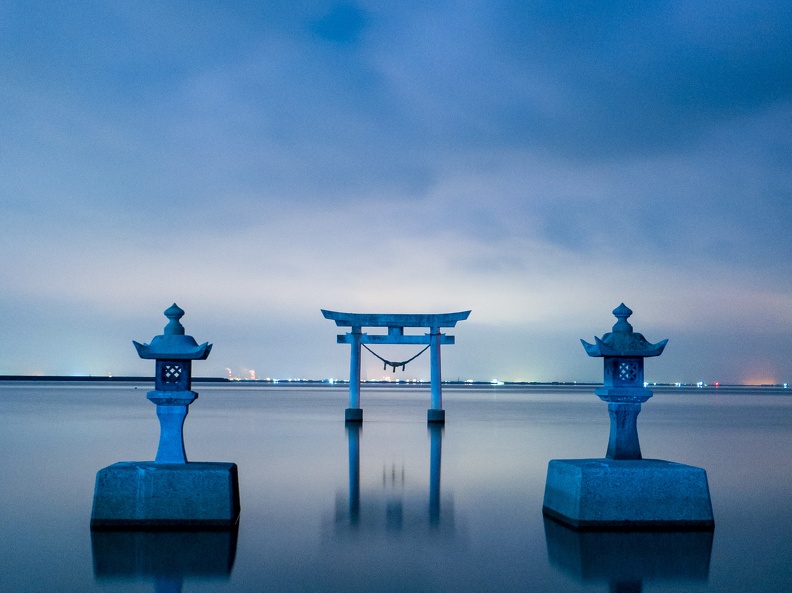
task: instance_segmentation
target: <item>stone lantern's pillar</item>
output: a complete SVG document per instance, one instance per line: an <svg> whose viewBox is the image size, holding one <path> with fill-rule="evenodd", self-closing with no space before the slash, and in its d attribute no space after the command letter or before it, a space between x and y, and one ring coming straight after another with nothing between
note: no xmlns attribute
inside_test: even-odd
<svg viewBox="0 0 792 593"><path fill-rule="evenodd" d="M593 345L581 340L589 356L604 358L604 372L603 387L595 390L595 394L608 404L610 420L610 434L606 458L611 459L638 460L642 458L637 430L637 417L641 410L641 404L648 400L654 394L644 386L644 357L660 356L667 343L666 339L654 345L645 340L642 334L635 333L627 320L633 312L623 303L612 312L619 319L614 325L611 333L605 334L601 340L596 337Z"/></svg>
<svg viewBox="0 0 792 593"><path fill-rule="evenodd" d="M706 472L700 468L654 459L642 459L637 430L637 418L642 404L653 395L644 385L644 358L659 356L665 348L667 339L653 345L633 329L627 319L633 312L623 303L612 312L618 319L611 331L592 344L582 341L588 356L604 358L604 385L594 391L609 406L610 432L606 457L601 459L553 460L549 461L543 511L547 516L576 527L626 527L663 528L676 527L712 529L714 525Z"/></svg>
<svg viewBox="0 0 792 593"><path fill-rule="evenodd" d="M102 469L97 474L91 523L92 528L172 526L231 526L237 523L239 515L237 464L221 462L187 462L183 436L183 425L190 405L199 395L191 389L191 361L207 359L212 347L207 342L199 345L193 337L186 334L180 320L184 313L175 303L164 312L169 321L162 335L157 336L148 344L133 343L140 357L155 360L155 389L147 394L148 399L157 405L157 414L160 424L160 437L155 461L120 462Z"/></svg>
<svg viewBox="0 0 792 593"><path fill-rule="evenodd" d="M141 359L155 359L155 389L147 393L147 398L157 405L157 414L160 424L160 438L155 463L187 463L183 437L183 425L190 405L199 395L191 389L191 360L205 360L211 351L211 344L205 343L199 346L192 336L185 335L185 330L180 321L185 312L175 304L164 312L169 321L162 335L155 337L150 345L133 342Z"/></svg>

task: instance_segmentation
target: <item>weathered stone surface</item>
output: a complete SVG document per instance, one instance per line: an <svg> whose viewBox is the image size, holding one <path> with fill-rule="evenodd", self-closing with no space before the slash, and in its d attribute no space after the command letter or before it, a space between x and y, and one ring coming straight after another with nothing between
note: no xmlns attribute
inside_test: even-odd
<svg viewBox="0 0 792 593"><path fill-rule="evenodd" d="M602 458L591 459L551 460L548 467L543 510L545 514L575 527L657 527L712 528L714 524L706 472L701 468L660 460L618 460Z"/></svg>
<svg viewBox="0 0 792 593"><path fill-rule="evenodd" d="M608 408L610 419L610 428L609 441L606 455L607 459L626 460L640 460L642 457L637 430L637 417L641 409L641 403L609 403Z"/></svg>
<svg viewBox="0 0 792 593"><path fill-rule="evenodd" d="M91 522L92 527L135 526L228 526L237 523L240 511L237 466L233 463L211 462L194 462L183 464L165 464L147 461L143 462L120 462L104 468L97 473Z"/></svg>

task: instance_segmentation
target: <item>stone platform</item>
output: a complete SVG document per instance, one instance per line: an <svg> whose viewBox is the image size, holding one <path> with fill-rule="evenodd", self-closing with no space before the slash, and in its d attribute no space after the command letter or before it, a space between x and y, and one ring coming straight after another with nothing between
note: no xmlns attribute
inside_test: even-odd
<svg viewBox="0 0 792 593"><path fill-rule="evenodd" d="M97 473L91 521L91 528L146 527L164 527L201 528L224 527L235 525L238 521L240 510L237 466L233 463L215 462L193 462L182 464L166 464L147 461L143 462L120 462L104 468Z"/></svg>
<svg viewBox="0 0 792 593"><path fill-rule="evenodd" d="M706 472L701 468L666 461L648 459L634 460L599 459L550 460L549 464L544 497L543 514L577 528L644 528L713 529L714 523Z"/></svg>

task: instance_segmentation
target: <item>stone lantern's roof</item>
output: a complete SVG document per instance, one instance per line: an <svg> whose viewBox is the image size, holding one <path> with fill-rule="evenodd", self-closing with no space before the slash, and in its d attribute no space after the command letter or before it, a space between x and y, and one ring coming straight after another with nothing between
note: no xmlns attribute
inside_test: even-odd
<svg viewBox="0 0 792 593"><path fill-rule="evenodd" d="M199 345L193 337L185 334L185 329L179 320L186 313L174 303L164 313L169 320L164 329L164 333L153 338L150 344L141 344L135 341L133 343L140 357L144 359L195 360L203 360L207 358L213 345L206 343Z"/></svg>
<svg viewBox="0 0 792 593"><path fill-rule="evenodd" d="M622 303L612 313L619 319L612 328L612 332L605 334L601 339L595 337L595 344L591 344L581 340L588 355L592 357L610 357L614 356L623 357L650 357L659 356L663 351L668 341L667 339L655 344L648 342L641 333L634 332L632 326L626 319L634 312Z"/></svg>

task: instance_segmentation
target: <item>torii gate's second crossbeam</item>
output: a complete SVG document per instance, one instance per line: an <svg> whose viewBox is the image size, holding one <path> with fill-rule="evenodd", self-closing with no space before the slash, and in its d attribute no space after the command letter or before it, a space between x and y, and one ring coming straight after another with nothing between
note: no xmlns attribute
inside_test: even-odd
<svg viewBox="0 0 792 593"><path fill-rule="evenodd" d="M360 403L361 344L429 344L431 359L431 407L428 411L428 421L443 423L446 417L442 406L440 345L445 344L454 344L454 337L440 333L440 328L454 327L458 321L467 319L471 311L439 314L356 314L322 310L323 317L332 320L340 327L351 327L351 332L337 336L337 343L349 343L351 348L349 390L350 396L350 405L345 414L345 421L356 422L362 421L362 411ZM404 335L404 327L423 327L429 329L429 333L422 335ZM369 334L362 332L362 328L387 328L388 334Z"/></svg>

